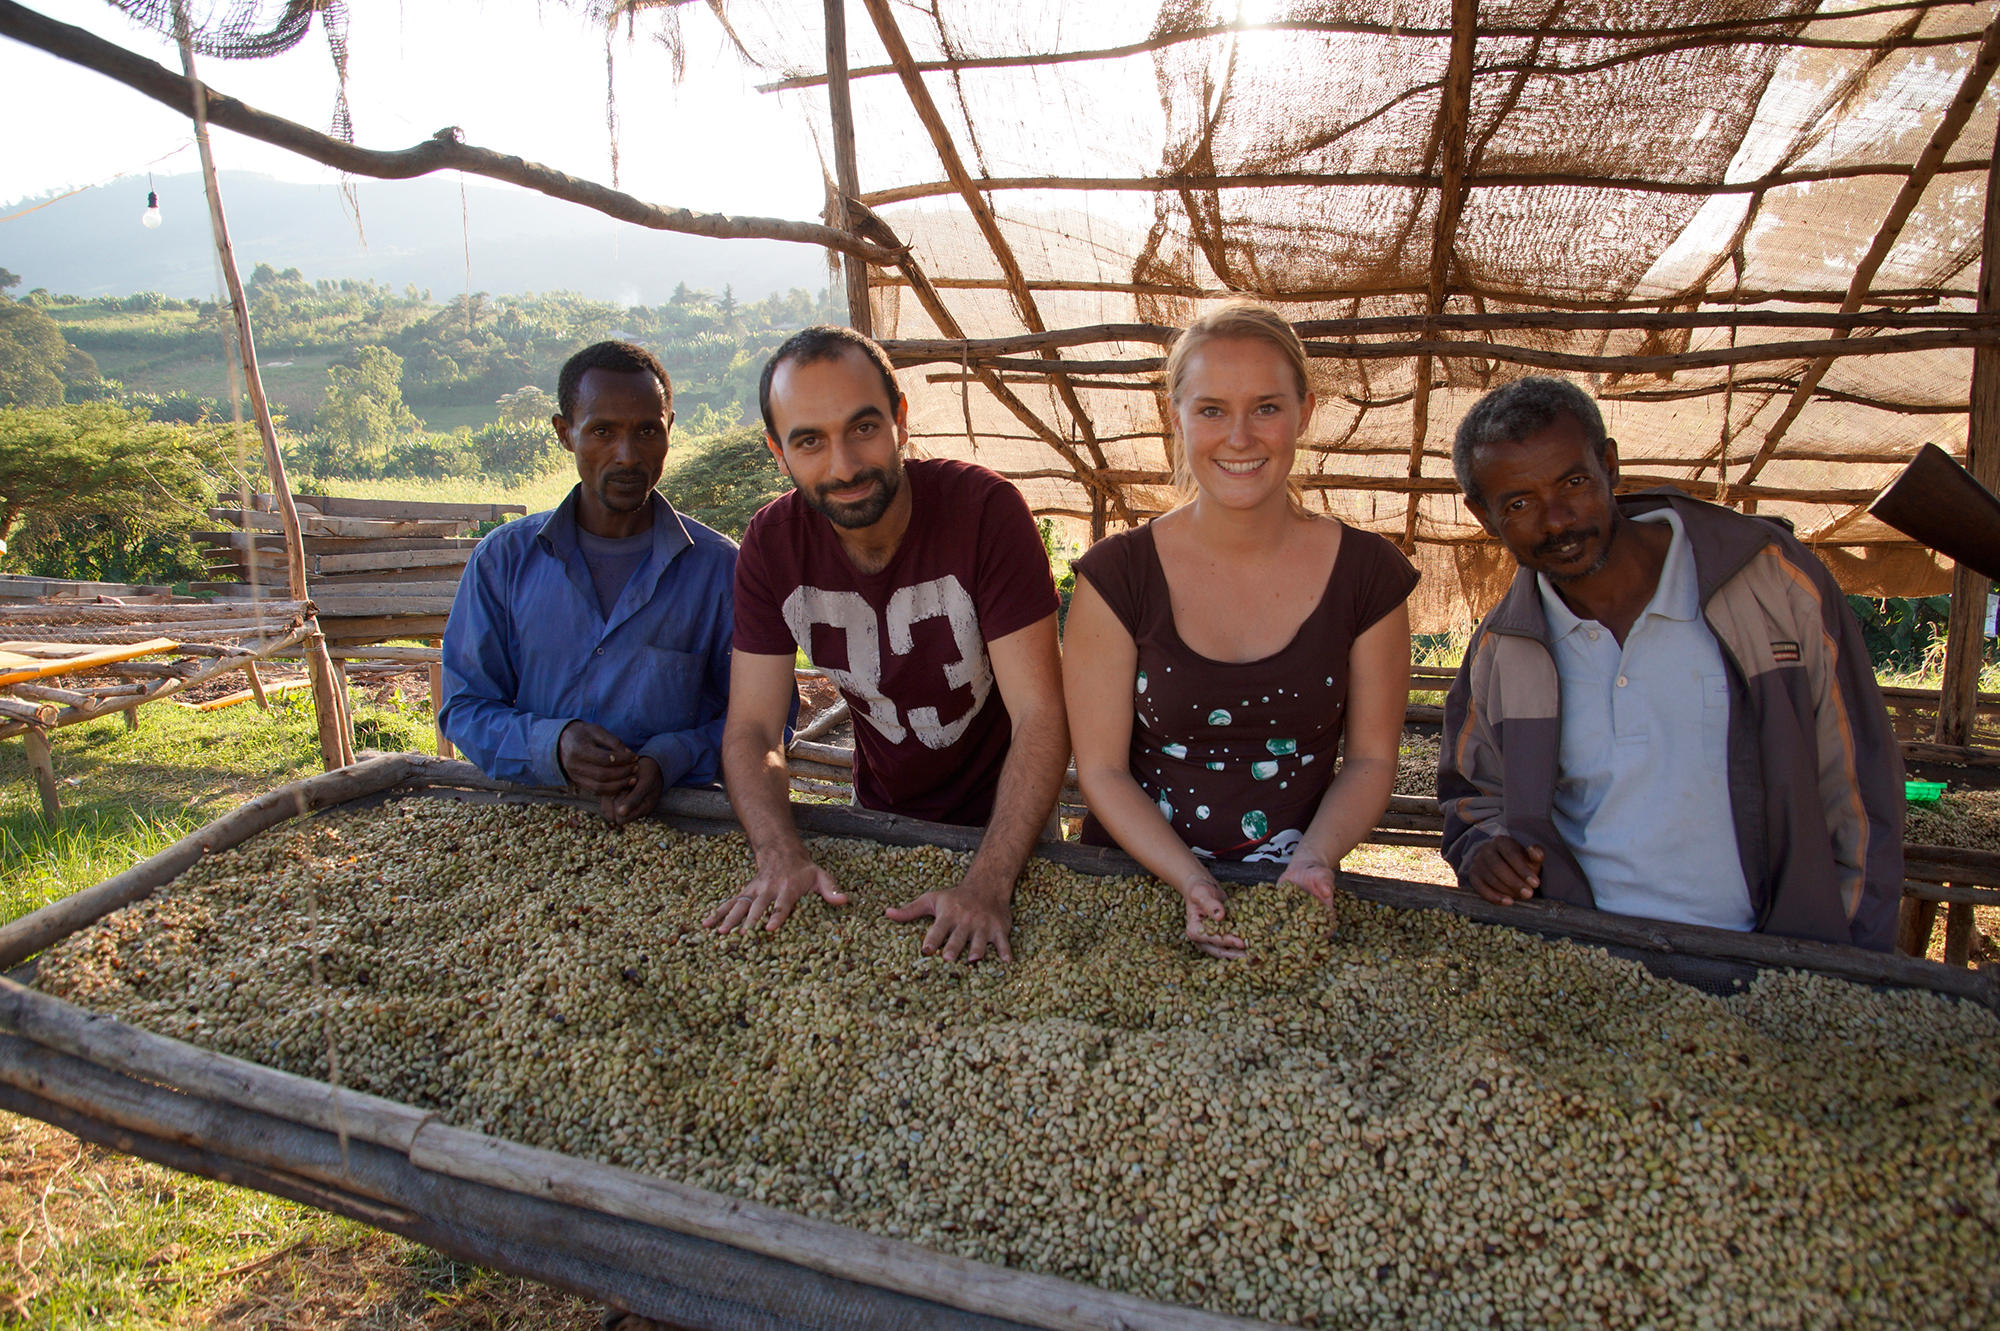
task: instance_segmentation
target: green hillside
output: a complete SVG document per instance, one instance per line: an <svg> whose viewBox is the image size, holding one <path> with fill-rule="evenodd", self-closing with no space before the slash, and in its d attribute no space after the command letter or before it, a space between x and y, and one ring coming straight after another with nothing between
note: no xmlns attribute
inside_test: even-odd
<svg viewBox="0 0 2000 1331"><path fill-rule="evenodd" d="M519 296L460 295L439 303L429 293L354 280L318 280L259 264L246 288L262 371L295 486L344 494L471 499L545 507L567 489L568 461L548 425L560 364L581 347L604 338L628 338L656 352L674 380L677 421L667 489L687 488L689 512L732 535L783 484L762 446L755 401L757 379L770 352L797 328L842 317L828 297L797 290L751 302L682 285L662 305L622 307L564 292ZM229 403L232 356L227 309L150 292L85 298L37 291L10 298L18 278L0 267L0 538L0 571L168 583L200 576L200 563L186 533L211 524L200 513L219 494L262 482L261 452ZM128 461L138 455L182 460L167 485Z"/></svg>
<svg viewBox="0 0 2000 1331"><path fill-rule="evenodd" d="M528 384L552 392L561 362L582 345L613 336L630 338L660 355L675 383L677 406L684 421L708 407L731 425L754 417L755 378L764 359L787 334L811 323L841 320L843 312L827 298L798 289L752 302L683 286L661 306L622 307L564 292L520 296L458 295L440 304L423 292L350 279L310 281L299 270L256 265L246 285L268 396L283 409L293 432L311 433L334 365L350 363L363 347L383 347L401 358L400 387L404 400L429 431L473 429L499 420L498 399ZM171 299L154 293L82 298L36 292L24 298L56 322L69 342L95 359L100 372L133 394L227 400L224 315L213 303Z"/></svg>

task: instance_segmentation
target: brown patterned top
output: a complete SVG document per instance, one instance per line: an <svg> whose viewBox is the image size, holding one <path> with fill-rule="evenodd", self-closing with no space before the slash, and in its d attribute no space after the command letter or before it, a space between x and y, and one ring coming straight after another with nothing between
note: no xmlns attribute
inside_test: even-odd
<svg viewBox="0 0 2000 1331"><path fill-rule="evenodd" d="M1389 541L1372 533L1346 527L1323 596L1286 648L1252 663L1220 662L1188 649L1174 625L1168 586L1150 526L1099 541L1075 564L1135 640L1138 652L1130 767L1142 788L1154 798L1178 835L1201 857L1287 862L1332 780L1344 721L1350 648L1357 637L1407 598L1419 574ZM1093 815L1085 819L1084 842L1114 844Z"/></svg>

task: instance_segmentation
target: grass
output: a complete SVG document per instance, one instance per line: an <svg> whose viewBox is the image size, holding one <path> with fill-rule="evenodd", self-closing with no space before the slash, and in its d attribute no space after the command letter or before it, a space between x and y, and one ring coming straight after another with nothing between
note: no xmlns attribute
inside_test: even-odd
<svg viewBox="0 0 2000 1331"><path fill-rule="evenodd" d="M0 1113L0 1255L0 1324L37 1328L464 1328L577 1329L596 1325L590 1304L540 1285L457 1263L415 1243L287 1201L181 1174L94 1146L35 1120ZM320 770L311 706L286 699L265 714L248 705L204 715L162 704L144 709L137 733L115 717L56 732L53 749L65 812L58 826L45 823L20 744L0 744L0 920L8 920L112 875L264 789ZM431 737L428 705L379 706L356 700L357 741L377 748L427 748Z"/></svg>
<svg viewBox="0 0 2000 1331"><path fill-rule="evenodd" d="M1901 670L1880 670L1876 671L1878 684L1914 688L1936 691L1943 685L1943 653L1935 652L1920 668ZM2000 692L2000 662L1989 661L1983 664L1979 675L1978 690L1983 693Z"/></svg>
<svg viewBox="0 0 2000 1331"><path fill-rule="evenodd" d="M306 1331L407 1328L584 1330L597 1320L588 1303L544 1286L464 1265L399 1237L260 1193L185 1175L92 1145L33 1120L0 1114L0 1248L11 1254L10 1270L0 1271L0 1321L29 1328L295 1328Z"/></svg>
<svg viewBox="0 0 2000 1331"><path fill-rule="evenodd" d="M55 732L53 746L64 815L58 826L45 824L20 745L0 745L0 917L12 918L131 863L263 789L306 773L315 764L317 743L310 708L283 694L268 717L259 712L254 725L237 709L201 714L162 704L142 709L139 731L129 732L116 716Z"/></svg>
<svg viewBox="0 0 2000 1331"><path fill-rule="evenodd" d="M92 352L102 374L120 381L129 389L163 395L179 392L227 402L229 380L220 351L192 354L178 348L162 351L115 348ZM338 357L323 351L260 359L260 374L269 400L289 414L318 408L328 382L327 369Z"/></svg>
<svg viewBox="0 0 2000 1331"><path fill-rule="evenodd" d="M299 482L299 490L353 498L455 503L522 504L532 513L554 507L577 481L573 470L560 470L524 481L508 484L480 477L404 478L362 479L331 477Z"/></svg>
<svg viewBox="0 0 2000 1331"><path fill-rule="evenodd" d="M421 419L428 430L439 433L449 433L461 427L476 430L497 420L499 415L497 405L490 400L466 403L444 403L427 406L412 405L413 412Z"/></svg>
<svg viewBox="0 0 2000 1331"><path fill-rule="evenodd" d="M555 507L576 483L577 476L566 455L562 467L534 478L508 483L481 477L396 478L362 479L331 477L299 481L298 488L311 493L324 493L351 498L437 502L506 503L522 504L532 513ZM676 466L700 458L699 446L671 451L660 488L672 500L676 496Z"/></svg>

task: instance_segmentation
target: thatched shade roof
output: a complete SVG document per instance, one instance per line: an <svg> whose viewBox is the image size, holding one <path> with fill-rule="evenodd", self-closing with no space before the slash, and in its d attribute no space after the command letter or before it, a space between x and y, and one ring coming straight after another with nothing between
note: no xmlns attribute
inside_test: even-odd
<svg viewBox="0 0 2000 1331"><path fill-rule="evenodd" d="M873 328L905 365L918 441L931 453L975 458L1015 477L1039 510L1117 525L1170 504L1167 418L1156 369L1166 338L1205 304L1239 292L1270 302L1307 327L1320 402L1308 482L1314 504L1409 543L1434 572L1420 619L1439 627L1489 603L1499 568L1451 484L1450 436L1463 410L1489 385L1537 370L1572 375L1602 398L1628 474L1787 517L1858 591L1942 591L1949 575L1859 510L1922 442L1964 456L1974 343L1995 336L1976 301L1996 106L1986 87L2000 56L1994 4L1649 3L1616 7L1397 0L1167 0L1157 5L851 1L848 28L859 197L912 251L909 266L872 272ZM830 124L821 5L800 0L731 0L724 13L746 53Z"/></svg>

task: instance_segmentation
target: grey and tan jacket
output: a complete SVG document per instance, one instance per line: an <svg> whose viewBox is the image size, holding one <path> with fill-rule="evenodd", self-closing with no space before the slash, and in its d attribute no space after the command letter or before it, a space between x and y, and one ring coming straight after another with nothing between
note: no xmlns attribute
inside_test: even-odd
<svg viewBox="0 0 2000 1331"><path fill-rule="evenodd" d="M1903 767L1858 627L1830 573L1801 543L1774 524L1661 489L1618 499L1628 517L1673 504L1692 550L1704 619L1721 648L1729 680L1728 780L1735 836L1759 931L1883 950L1892 948L1902 887ZM1461 875L1477 847L1503 831L1525 846L1542 846L1541 896L1594 907L1592 889L1551 818L1561 727L1559 682L1536 577L1521 569L1504 598L1476 630L1447 699L1437 790L1445 821L1443 854Z"/></svg>

